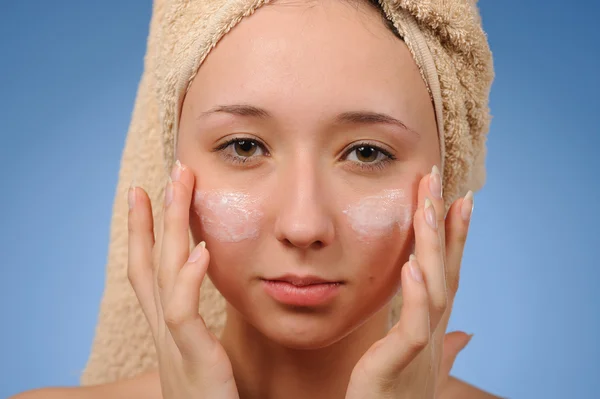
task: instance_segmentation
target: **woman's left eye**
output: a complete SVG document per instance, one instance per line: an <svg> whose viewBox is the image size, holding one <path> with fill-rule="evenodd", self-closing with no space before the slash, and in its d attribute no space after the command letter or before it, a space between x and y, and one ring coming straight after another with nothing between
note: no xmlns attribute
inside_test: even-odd
<svg viewBox="0 0 600 399"><path fill-rule="evenodd" d="M391 153L379 147L369 144L358 144L346 151L345 159L355 163L364 168L373 167L383 167L385 163L394 159L395 159Z"/></svg>

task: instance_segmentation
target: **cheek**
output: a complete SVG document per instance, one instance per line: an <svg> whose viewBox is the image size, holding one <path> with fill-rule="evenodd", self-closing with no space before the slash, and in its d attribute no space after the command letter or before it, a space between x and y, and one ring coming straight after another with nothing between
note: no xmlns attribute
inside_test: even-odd
<svg viewBox="0 0 600 399"><path fill-rule="evenodd" d="M198 216L202 230L207 235L221 242L228 243L233 243L245 240L257 238L259 234L260 224L263 217L259 200L244 193L229 191L196 191L193 206L193 210Z"/></svg>
<svg viewBox="0 0 600 399"><path fill-rule="evenodd" d="M251 270L248 266L253 263L252 257L243 256L239 254L252 254L261 230L261 224L264 220L263 201L258 197L242 192L226 190L195 190L190 223L195 243L204 240L210 250L211 260L208 275L215 286L221 294L233 303L241 303L244 299L245 288L243 282Z"/></svg>
<svg viewBox="0 0 600 399"><path fill-rule="evenodd" d="M383 303L396 293L399 288L402 265L412 250L414 234L412 227L413 216L415 207L411 195L407 195L407 191L400 189L385 190L375 195L363 197L345 207L343 211L347 231L351 236L347 239L353 241L354 245L349 242L347 246L352 253L351 258L356 260L360 265L355 276L362 292L377 301Z"/></svg>
<svg viewBox="0 0 600 399"><path fill-rule="evenodd" d="M410 198L406 196L404 190L386 190L380 194L363 198L347 207L343 212L346 216L348 225L354 232L358 240L365 242L369 242L378 241L387 236L392 236L398 229L401 233L406 233L410 228L412 220L413 210L413 206Z"/></svg>

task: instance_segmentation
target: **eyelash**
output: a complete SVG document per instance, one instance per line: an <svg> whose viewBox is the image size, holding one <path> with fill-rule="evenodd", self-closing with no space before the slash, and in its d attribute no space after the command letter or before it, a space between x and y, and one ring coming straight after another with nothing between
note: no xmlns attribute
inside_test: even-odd
<svg viewBox="0 0 600 399"><path fill-rule="evenodd" d="M373 143L364 141L355 144L344 152L342 158L349 156L354 151L361 147L368 147L373 149L379 153L383 154L385 158L377 162L356 162L350 161L357 167L364 171L383 170L391 162L397 159L392 153ZM214 149L215 152L221 152L223 157L235 164L243 164L255 157L243 157L226 153L224 151L229 147L240 141L246 141L251 142L258 146L264 153L264 156L271 156L266 146L257 140L247 137L239 136L241 137L235 137L221 144Z"/></svg>

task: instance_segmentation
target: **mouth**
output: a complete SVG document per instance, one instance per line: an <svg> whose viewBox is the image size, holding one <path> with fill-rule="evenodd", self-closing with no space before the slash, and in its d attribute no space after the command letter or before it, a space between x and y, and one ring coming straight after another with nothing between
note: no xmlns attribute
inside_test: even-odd
<svg viewBox="0 0 600 399"><path fill-rule="evenodd" d="M344 283L343 281L330 280L314 276L306 276L287 275L271 279L262 279L263 286L267 294L271 296L275 301L288 305L302 307L312 307L325 305L330 302L339 294Z"/></svg>
<svg viewBox="0 0 600 399"><path fill-rule="evenodd" d="M300 276L289 274L280 277L269 279L265 279L265 281L280 282L288 283L297 287L301 287L313 285L324 284L342 284L342 281L330 280L311 275L307 276Z"/></svg>

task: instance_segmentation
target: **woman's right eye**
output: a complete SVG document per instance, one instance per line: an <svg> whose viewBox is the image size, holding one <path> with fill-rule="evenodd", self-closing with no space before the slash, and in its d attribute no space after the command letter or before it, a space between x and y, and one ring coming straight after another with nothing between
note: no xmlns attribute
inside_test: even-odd
<svg viewBox="0 0 600 399"><path fill-rule="evenodd" d="M246 138L234 138L224 143L217 148L226 158L236 163L243 163L248 161L249 159L267 155L267 152L264 145L255 140Z"/></svg>

